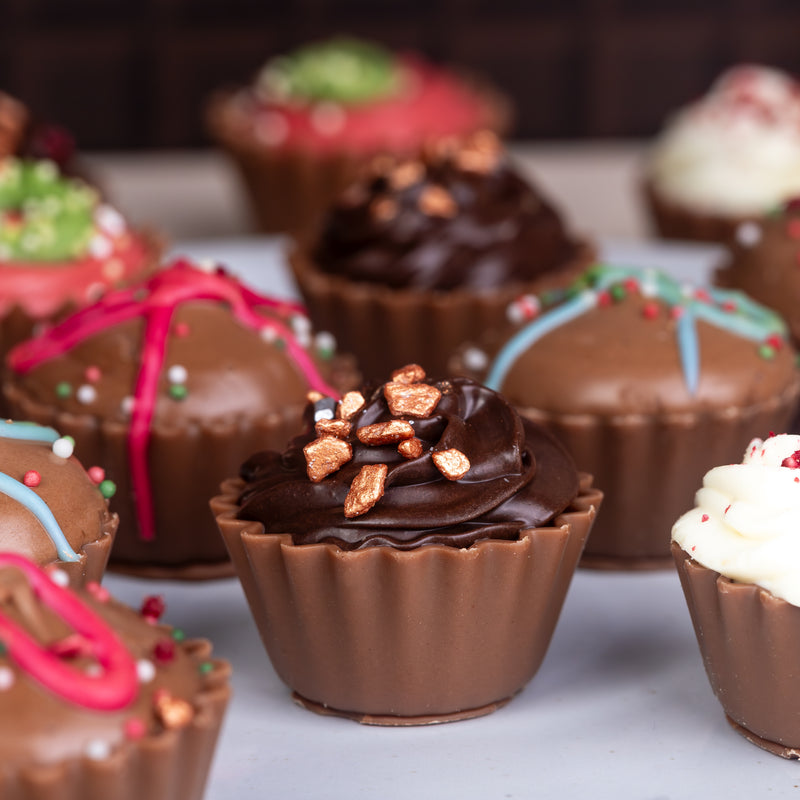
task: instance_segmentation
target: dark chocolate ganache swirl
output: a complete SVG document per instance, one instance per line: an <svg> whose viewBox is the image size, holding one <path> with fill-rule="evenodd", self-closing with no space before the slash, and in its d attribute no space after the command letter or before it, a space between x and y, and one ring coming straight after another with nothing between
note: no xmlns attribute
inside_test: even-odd
<svg viewBox="0 0 800 800"><path fill-rule="evenodd" d="M412 160L396 161L384 156L375 160L372 170L347 189L328 214L312 256L324 273L339 275L355 281L378 283L397 289L450 290L458 288L487 289L529 280L571 262L580 247L567 233L556 211L511 167L492 134L477 134L467 143Z"/></svg>
<svg viewBox="0 0 800 800"><path fill-rule="evenodd" d="M336 438L347 446L323 440L322 449L352 448L352 456L324 477L313 480L308 475L319 465L308 460L303 448L319 446L321 426L341 425L340 420L318 422L316 431L313 417L329 416L335 402L325 398L307 409L310 430L292 441L285 452L259 452L244 464L240 473L246 485L240 497L239 518L262 521L266 533L290 533L295 544L331 542L347 550L382 544L403 550L434 543L464 548L487 538L515 540L523 529L544 525L569 505L578 493L578 475L568 452L543 429L521 418L500 395L468 379L433 382L423 378L410 384L411 393L442 393L427 416L413 416L397 408L388 391L399 387L393 380L369 392L347 394L336 410L337 418L354 395L364 399L362 407L349 418L349 432L340 429ZM380 491L369 480L362 497L356 489L359 473L382 470L386 464L385 481ZM406 422L413 428L413 437L381 443L395 426L403 428ZM354 515L345 517L345 509L355 493L357 501L367 498ZM367 445L361 440L366 429L378 441ZM402 393L409 384L399 384Z"/></svg>

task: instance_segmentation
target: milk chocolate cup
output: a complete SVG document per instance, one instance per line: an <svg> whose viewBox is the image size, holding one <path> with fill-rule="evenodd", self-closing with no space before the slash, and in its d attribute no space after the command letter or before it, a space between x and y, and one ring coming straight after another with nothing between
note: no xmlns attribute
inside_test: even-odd
<svg viewBox="0 0 800 800"><path fill-rule="evenodd" d="M188 725L135 739L129 738L106 758L97 761L87 756L65 760L53 765L32 765L16 770L8 769L0 770L0 796L5 800L115 800L119 798L146 798L150 800L201 800L223 718L230 696L229 680L230 669L226 662L213 660L211 672L205 678L207 686L193 702L196 712ZM183 645L205 662L209 657L212 647L204 640L193 640Z"/></svg>
<svg viewBox="0 0 800 800"><path fill-rule="evenodd" d="M300 247L290 253L290 264L310 317L318 329L332 331L340 349L355 354L365 378L376 379L389 373L399 364L420 363L430 375L446 376L449 358L460 345L475 338L476 332L496 330L507 325L507 306L522 294L540 294L554 288L568 286L595 261L595 250L587 243L581 243L573 260L528 282L510 284L493 289L459 289L444 291L393 288L378 284L351 281L340 276L326 274Z"/></svg>
<svg viewBox="0 0 800 800"><path fill-rule="evenodd" d="M573 574L602 497L588 475L581 475L581 491L571 506L548 526L523 531L517 541L485 540L465 549L430 544L405 552L381 545L348 552L330 543L294 546L290 534L265 535L262 523L237 519L238 497L245 483L238 479L227 480L211 504L270 659L280 678L292 689L295 701L312 710L378 725L419 725L483 716L505 704L532 678L544 657Z"/></svg>
<svg viewBox="0 0 800 800"><path fill-rule="evenodd" d="M242 462L258 449L282 449L290 437L302 428L302 405L288 405L281 410L254 418L220 419L202 422L188 420L184 426L169 427L155 423L150 432L148 451L148 471L154 506L156 536L147 542L140 535L129 470L128 424L87 414L79 415L63 412L33 400L7 380L3 388L7 404L16 418L40 422L76 439L75 454L84 464L104 464L106 475L116 483L117 491L110 503L121 519L108 569L142 577L198 580L231 576L233 569L215 523L208 511L207 500L218 491L220 482L226 477L237 472Z"/></svg>
<svg viewBox="0 0 800 800"><path fill-rule="evenodd" d="M642 197L654 230L660 237L668 239L692 241L724 244L733 238L738 227L741 223L758 217L751 215L742 215L728 216L695 210L681 206L664 198L649 181L645 180L641 188Z"/></svg>
<svg viewBox="0 0 800 800"><path fill-rule="evenodd" d="M69 576L69 585L73 588L81 588L90 582L100 583L105 572L107 566L118 527L119 519L117 514L106 511L100 521L99 527L98 538L94 541L86 543L79 551L80 560L76 562L66 562L58 560L42 566L57 568L64 571Z"/></svg>
<svg viewBox="0 0 800 800"><path fill-rule="evenodd" d="M384 153L395 154L383 148L371 148L362 152L346 149L335 149L316 151L298 148L265 146L254 134L252 125L243 125L239 114L231 111L237 105L236 92L218 92L211 97L206 110L206 126L211 136L225 152L239 175L257 228L266 233L287 233L299 241L308 241L313 237L327 208L368 162ZM462 76L480 96L484 107L484 115L477 127L503 135L510 129L512 116L510 100L480 80ZM421 140L420 146L430 143Z"/></svg>
<svg viewBox="0 0 800 800"><path fill-rule="evenodd" d="M800 661L800 609L754 584L735 582L696 562L676 543L672 543L672 551L697 637L709 681L732 727L752 743L774 754L790 759L800 759L800 699L797 692L797 665Z"/></svg>
<svg viewBox="0 0 800 800"><path fill-rule="evenodd" d="M603 512L594 527L581 559L582 568L640 570L668 568L671 564L669 544L663 533L692 503L697 488L708 470L719 464L738 463L747 441L770 430L785 430L797 405L800 388L796 380L781 394L755 405L694 412L666 413L659 415L629 414L608 417L588 414L556 414L533 408L516 408L520 414L547 428L567 447L577 465L591 473L604 492Z"/></svg>

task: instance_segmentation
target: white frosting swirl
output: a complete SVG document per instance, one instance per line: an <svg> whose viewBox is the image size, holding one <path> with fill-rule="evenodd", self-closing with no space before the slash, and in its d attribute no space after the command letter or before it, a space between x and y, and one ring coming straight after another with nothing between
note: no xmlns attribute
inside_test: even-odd
<svg viewBox="0 0 800 800"><path fill-rule="evenodd" d="M741 463L713 468L704 476L703 487L696 493L696 507L682 516L672 528L672 537L690 556L703 565L739 582L756 584L795 605L800 606L800 436L783 434L765 440L753 439Z"/></svg>
<svg viewBox="0 0 800 800"><path fill-rule="evenodd" d="M657 141L649 159L649 176L658 192L666 199L695 210L733 216L764 213L780 203L800 193L800 84L784 73L774 69L747 64L728 70L716 81L707 95L676 114Z"/></svg>

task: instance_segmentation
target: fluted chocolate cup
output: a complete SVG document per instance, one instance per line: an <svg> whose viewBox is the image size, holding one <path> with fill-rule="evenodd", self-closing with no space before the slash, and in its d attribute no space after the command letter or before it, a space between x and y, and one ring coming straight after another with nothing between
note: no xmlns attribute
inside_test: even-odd
<svg viewBox="0 0 800 800"><path fill-rule="evenodd" d="M744 444L763 431L784 430L796 408L800 387L794 382L781 393L751 406L657 414L622 414L610 417L586 414L557 414L534 408L518 408L519 413L550 430L569 450L576 464L592 473L604 492L603 513L594 526L581 560L581 566L599 569L660 570L671 565L669 543L662 532L690 506L706 472L715 465L739 462Z"/></svg>
<svg viewBox="0 0 800 800"><path fill-rule="evenodd" d="M800 661L800 609L755 584L735 582L693 560L677 543L672 543L672 550L710 684L721 704L730 725L752 743L774 754L790 759L800 759L800 704L796 689L796 666Z"/></svg>
<svg viewBox="0 0 800 800"><path fill-rule="evenodd" d="M483 540L465 549L431 544L405 551L382 545L347 552L332 543L294 545L290 534L265 534L262 523L237 519L238 499L244 484L239 478L226 481L210 503L275 671L292 691L295 700L311 710L380 725L419 725L463 719L488 714L508 702L536 673L544 657L573 574L602 498L588 474L580 478L580 491L573 503L546 526L522 531L517 540Z"/></svg>

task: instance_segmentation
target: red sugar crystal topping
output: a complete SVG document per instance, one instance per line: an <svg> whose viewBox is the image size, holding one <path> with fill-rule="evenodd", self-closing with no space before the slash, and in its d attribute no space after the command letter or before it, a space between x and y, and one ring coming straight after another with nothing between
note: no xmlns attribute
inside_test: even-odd
<svg viewBox="0 0 800 800"><path fill-rule="evenodd" d="M151 595L144 598L140 613L149 620L156 621L163 615L166 607L163 597L159 595Z"/></svg>
<svg viewBox="0 0 800 800"><path fill-rule="evenodd" d="M787 457L781 462L781 466L794 469L800 468L800 449L791 455Z"/></svg>
<svg viewBox="0 0 800 800"><path fill-rule="evenodd" d="M161 638L155 645L153 651L153 656L156 661L162 664L170 662L175 658L176 649L175 642L170 638Z"/></svg>

